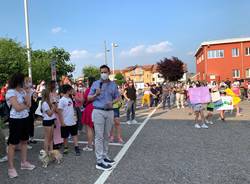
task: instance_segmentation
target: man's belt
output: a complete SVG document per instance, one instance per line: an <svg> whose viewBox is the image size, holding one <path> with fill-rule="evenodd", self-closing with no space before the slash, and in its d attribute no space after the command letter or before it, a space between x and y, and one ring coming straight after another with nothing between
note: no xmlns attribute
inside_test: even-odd
<svg viewBox="0 0 250 184"><path fill-rule="evenodd" d="M113 108L106 108L94 107L94 109L106 111L113 111Z"/></svg>

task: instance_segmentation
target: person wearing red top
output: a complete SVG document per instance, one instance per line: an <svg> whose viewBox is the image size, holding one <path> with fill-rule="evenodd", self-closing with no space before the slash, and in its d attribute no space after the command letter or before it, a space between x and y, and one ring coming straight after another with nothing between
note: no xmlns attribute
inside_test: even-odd
<svg viewBox="0 0 250 184"><path fill-rule="evenodd" d="M82 123L84 126L85 124L87 129L87 133L88 145L82 149L84 150L82 151L93 151L93 147L92 142L93 144L93 140L94 132L93 134L94 125L92 119L92 113L94 108L92 102L90 101L88 101L88 95L90 91L90 89L92 85L96 78L90 77L88 79L88 87L85 92L84 95L84 104L85 108L83 112L82 113Z"/></svg>
<svg viewBox="0 0 250 184"><path fill-rule="evenodd" d="M8 85L9 84L5 84L1 89L0 94L0 103L4 102L5 100L5 95L7 91Z"/></svg>
<svg viewBox="0 0 250 184"><path fill-rule="evenodd" d="M84 93L84 89L82 84L78 84L77 89L77 90L74 97L75 103L75 107L77 118L78 130L81 131L82 129L82 125L81 121L82 117L81 107L83 106L84 98L83 99Z"/></svg>

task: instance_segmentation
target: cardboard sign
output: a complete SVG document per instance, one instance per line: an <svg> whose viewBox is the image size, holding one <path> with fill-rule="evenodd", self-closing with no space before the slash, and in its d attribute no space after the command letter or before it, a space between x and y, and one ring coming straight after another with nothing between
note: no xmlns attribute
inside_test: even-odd
<svg viewBox="0 0 250 184"><path fill-rule="evenodd" d="M188 90L191 104L200 104L207 103L211 101L211 97L209 92L209 88L207 87L199 87L197 88L189 88Z"/></svg>
<svg viewBox="0 0 250 184"><path fill-rule="evenodd" d="M212 92L211 94L212 102L216 102L222 99L221 98L219 91L218 93L218 91L216 92Z"/></svg>
<svg viewBox="0 0 250 184"><path fill-rule="evenodd" d="M214 106L216 110L233 110L233 98L230 96L221 96L221 100L217 102L214 103Z"/></svg>

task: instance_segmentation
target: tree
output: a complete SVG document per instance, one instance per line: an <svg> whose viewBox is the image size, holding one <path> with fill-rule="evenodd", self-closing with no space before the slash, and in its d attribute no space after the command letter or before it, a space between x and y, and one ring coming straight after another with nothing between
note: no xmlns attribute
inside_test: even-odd
<svg viewBox="0 0 250 184"><path fill-rule="evenodd" d="M94 66L90 66L92 65L88 66L85 66L82 70L83 75L84 73L84 78L93 77L96 79L99 79L100 77L100 71L98 67Z"/></svg>
<svg viewBox="0 0 250 184"><path fill-rule="evenodd" d="M123 73L117 73L115 76L116 81L117 85L121 86L121 85L125 83L125 79L123 75L121 74Z"/></svg>
<svg viewBox="0 0 250 184"><path fill-rule="evenodd" d="M182 78L185 71L184 70L184 64L181 60L176 57L173 57L169 59L167 58L165 58L156 64L158 64L158 69L157 69L159 73L163 76L166 81L168 81L172 82L177 81Z"/></svg>
<svg viewBox="0 0 250 184"><path fill-rule="evenodd" d="M63 76L67 76L74 71L74 65L70 63L70 54L62 48L56 48L56 47L47 51L45 50L35 50L31 51L32 55L32 73L33 83L36 84L41 80L45 80L47 81L51 80L51 61L56 59L57 79L58 80ZM28 76L28 64L27 59L26 48L16 41L12 39L0 38L0 87L7 82L7 81L13 73L21 72Z"/></svg>
<svg viewBox="0 0 250 184"><path fill-rule="evenodd" d="M20 72L27 74L28 72L27 67L28 69L27 60L26 49L19 43L12 39L10 39L0 38L0 85L1 86L7 82L7 81L13 73Z"/></svg>
<svg viewBox="0 0 250 184"><path fill-rule="evenodd" d="M51 62L52 60L56 60L57 80L60 80L62 76L69 76L69 73L72 73L75 69L73 64L69 63L70 59L70 54L66 51L63 48L59 49L55 47L50 50L46 51L47 50L39 50L33 51L32 56L32 67L33 83L37 83L41 80L43 80L47 81L51 80Z"/></svg>

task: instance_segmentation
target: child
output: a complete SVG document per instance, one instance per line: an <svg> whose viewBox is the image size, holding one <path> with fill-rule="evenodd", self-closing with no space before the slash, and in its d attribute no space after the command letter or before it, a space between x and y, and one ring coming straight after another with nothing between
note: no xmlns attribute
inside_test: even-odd
<svg viewBox="0 0 250 184"><path fill-rule="evenodd" d="M199 128L206 128L207 130L208 126L205 124L204 109L203 104L195 104L193 107L193 108L195 115L195 128L201 129ZM201 126L198 122L199 116L201 116L201 121L202 125Z"/></svg>
<svg viewBox="0 0 250 184"><path fill-rule="evenodd" d="M62 153L67 154L68 152L68 140L67 140L70 134L73 138L73 142L74 142L76 156L80 156L80 150L78 146L78 128L77 124L74 119L74 113L73 102L70 96L71 96L73 92L73 88L70 85L66 84L62 86L62 90L63 96L59 101L58 107L59 111L59 115L61 124L61 135L64 140L64 152Z"/></svg>
<svg viewBox="0 0 250 184"><path fill-rule="evenodd" d="M122 107L122 103L123 102L119 101L113 104L114 114L114 125L111 130L110 135L110 142L114 142L114 138L115 130L117 130L117 138L119 143L121 144L125 143L124 142L122 138L122 134L121 136L122 132L120 122L120 108Z"/></svg>
<svg viewBox="0 0 250 184"><path fill-rule="evenodd" d="M49 153L49 152L53 150L53 130L55 122L56 117L54 112L55 110L55 106L51 103L50 96L50 91L48 90L43 90L42 93L42 104L41 109L43 116L43 123L45 136L44 145L44 149L48 155Z"/></svg>
<svg viewBox="0 0 250 184"><path fill-rule="evenodd" d="M219 91L221 96L226 96L226 91L225 93L226 87L225 86L221 86ZM225 122L225 110L221 110L220 113L220 117L223 122Z"/></svg>
<svg viewBox="0 0 250 184"><path fill-rule="evenodd" d="M208 114L206 115L205 120L207 124L214 124L212 120L213 116L213 112L215 107L213 102L212 101L208 103L207 106L207 110ZM212 89L209 89L210 95L213 91L214 92L216 91Z"/></svg>
<svg viewBox="0 0 250 184"><path fill-rule="evenodd" d="M205 124L204 109L204 105L199 103L200 104L195 104L193 105L193 109L195 116L195 128L199 128L197 129L203 128L207 129L209 127ZM201 126L198 122L199 116L201 116L201 121L202 125ZM198 83L197 82L196 87L201 87L200 83Z"/></svg>

